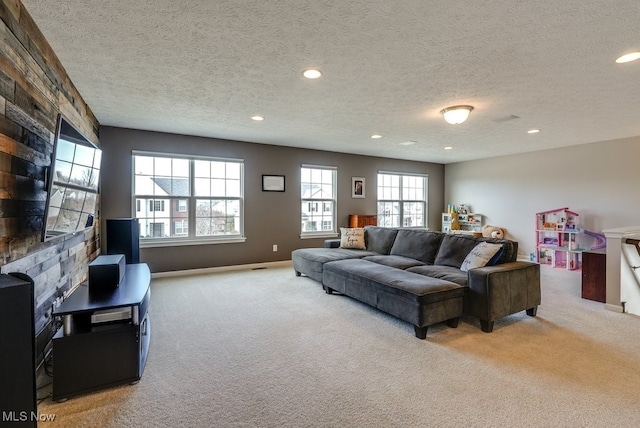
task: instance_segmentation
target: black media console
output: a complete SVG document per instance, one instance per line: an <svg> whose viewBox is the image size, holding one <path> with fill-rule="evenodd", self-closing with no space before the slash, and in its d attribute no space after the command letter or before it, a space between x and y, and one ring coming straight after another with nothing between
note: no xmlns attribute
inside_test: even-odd
<svg viewBox="0 0 640 428"><path fill-rule="evenodd" d="M57 401L64 400L77 395L121 384L136 383L141 378L145 365L150 342L150 322L148 310L150 301L150 272L146 263L127 264L125 274L117 288L99 293L90 292L87 282L82 284L53 312L54 316L62 317L63 327L53 339L53 400Z"/></svg>

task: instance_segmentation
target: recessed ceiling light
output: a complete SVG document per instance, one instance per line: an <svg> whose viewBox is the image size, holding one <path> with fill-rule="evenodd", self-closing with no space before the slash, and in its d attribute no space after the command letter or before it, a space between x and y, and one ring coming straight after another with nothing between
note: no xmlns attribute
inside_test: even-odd
<svg viewBox="0 0 640 428"><path fill-rule="evenodd" d="M371 135L371 138L374 139L378 139L382 138L382 136L378 134Z"/></svg>
<svg viewBox="0 0 640 428"><path fill-rule="evenodd" d="M322 74L320 70L314 68L310 68L303 71L303 75L305 78L312 79L316 79L322 76Z"/></svg>
<svg viewBox="0 0 640 428"><path fill-rule="evenodd" d="M399 143L399 145L408 146L413 145L417 143L416 141L407 141Z"/></svg>
<svg viewBox="0 0 640 428"><path fill-rule="evenodd" d="M535 134L540 132L540 130L538 129L531 129L526 132L529 134Z"/></svg>
<svg viewBox="0 0 640 428"><path fill-rule="evenodd" d="M255 121L263 121L265 118L263 116L255 115L256 116L252 116L251 119Z"/></svg>
<svg viewBox="0 0 640 428"><path fill-rule="evenodd" d="M454 148L451 146L446 146L448 147L444 147L444 150L451 150Z"/></svg>
<svg viewBox="0 0 640 428"><path fill-rule="evenodd" d="M634 61L640 59L640 52L636 51L637 52L632 52L621 56L617 58L615 62L618 63L626 63Z"/></svg>

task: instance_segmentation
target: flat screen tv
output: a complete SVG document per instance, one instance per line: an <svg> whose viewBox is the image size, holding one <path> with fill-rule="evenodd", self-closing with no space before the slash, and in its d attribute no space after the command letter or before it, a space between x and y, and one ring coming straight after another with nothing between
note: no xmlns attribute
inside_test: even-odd
<svg viewBox="0 0 640 428"><path fill-rule="evenodd" d="M102 151L68 122L63 116L59 114L51 164L47 181L47 197L43 237L43 241L49 240L59 236L80 231L92 226L97 204L99 177Z"/></svg>

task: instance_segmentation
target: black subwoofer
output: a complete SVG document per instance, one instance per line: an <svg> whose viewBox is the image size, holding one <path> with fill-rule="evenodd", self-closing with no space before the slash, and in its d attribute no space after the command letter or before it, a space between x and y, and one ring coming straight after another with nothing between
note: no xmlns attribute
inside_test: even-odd
<svg viewBox="0 0 640 428"><path fill-rule="evenodd" d="M19 273L7 274L0 275L0 415L1 419L0 426L23 427L37 427L37 421L35 346L34 305L34 286L33 281L29 276Z"/></svg>

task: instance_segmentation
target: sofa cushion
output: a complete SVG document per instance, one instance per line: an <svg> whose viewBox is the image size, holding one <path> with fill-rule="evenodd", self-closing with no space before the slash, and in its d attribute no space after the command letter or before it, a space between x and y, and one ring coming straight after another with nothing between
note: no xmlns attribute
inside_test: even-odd
<svg viewBox="0 0 640 428"><path fill-rule="evenodd" d="M442 233L418 229L399 229L395 241L391 249L390 254L412 258L423 262L427 264L434 264L439 247L444 236Z"/></svg>
<svg viewBox="0 0 640 428"><path fill-rule="evenodd" d="M459 235L448 234L444 236L435 260L434 264L459 268L469 252L473 249L478 242L475 238Z"/></svg>
<svg viewBox="0 0 640 428"><path fill-rule="evenodd" d="M420 303L432 303L463 295L464 289L457 284L452 282L424 276L359 259L357 260L344 260L327 263L324 268L323 277L323 284L329 287L335 287L340 291L345 291L348 295L375 306L375 297L378 290L383 290L389 293ZM354 287L364 286L363 291L368 289L366 296L353 295L347 290L340 290L340 284L349 284ZM347 278L345 280L335 278Z"/></svg>
<svg viewBox="0 0 640 428"><path fill-rule="evenodd" d="M455 267L432 265L422 265L424 266L419 266L408 268L407 271L418 274L434 278L453 282L461 286L466 287L468 284L468 274Z"/></svg>
<svg viewBox="0 0 640 428"><path fill-rule="evenodd" d="M307 248L305 249L297 249L292 252L292 260L295 271L303 273L317 281L322 281L323 264L331 261L358 258L375 255L376 253L364 250L345 249L337 248Z"/></svg>
<svg viewBox="0 0 640 428"><path fill-rule="evenodd" d="M500 244L496 244L485 242L480 242L469 252L461 265L460 270L466 272L471 269L485 266L489 264L498 253L502 250L503 246Z"/></svg>
<svg viewBox="0 0 640 428"><path fill-rule="evenodd" d="M406 257L401 256L389 255L378 255L374 256L369 256L362 258L365 260L384 265L394 267L400 269L406 269L410 267L419 266L423 265L424 263L414 259Z"/></svg>
<svg viewBox="0 0 640 428"><path fill-rule="evenodd" d="M398 233L398 229L374 226L365 226L365 243L368 250L376 253L388 255Z"/></svg>
<svg viewBox="0 0 640 428"><path fill-rule="evenodd" d="M366 249L365 243L364 228L347 228L341 227L340 229L341 235L340 248L351 249L358 249L362 250Z"/></svg>

